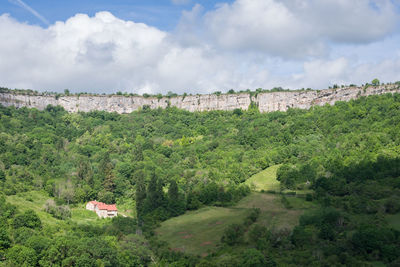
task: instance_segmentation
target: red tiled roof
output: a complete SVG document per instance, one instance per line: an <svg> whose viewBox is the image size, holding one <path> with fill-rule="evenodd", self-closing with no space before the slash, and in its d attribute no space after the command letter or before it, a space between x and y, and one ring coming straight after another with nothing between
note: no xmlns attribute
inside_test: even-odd
<svg viewBox="0 0 400 267"><path fill-rule="evenodd" d="M101 210L113 211L117 211L116 204L113 204L109 205L101 202L93 201L88 202L91 203L95 205Z"/></svg>
<svg viewBox="0 0 400 267"><path fill-rule="evenodd" d="M104 203L100 203L99 205L98 203L98 208L101 210L116 211L117 211L116 205L114 204L108 205Z"/></svg>

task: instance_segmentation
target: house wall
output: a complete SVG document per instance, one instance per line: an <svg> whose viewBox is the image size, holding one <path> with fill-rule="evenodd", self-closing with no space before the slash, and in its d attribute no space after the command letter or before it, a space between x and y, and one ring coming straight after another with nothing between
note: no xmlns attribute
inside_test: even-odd
<svg viewBox="0 0 400 267"><path fill-rule="evenodd" d="M93 203L87 203L86 205L86 209L89 210L90 210L94 211L95 209L95 208Z"/></svg>
<svg viewBox="0 0 400 267"><path fill-rule="evenodd" d="M107 210L101 210L97 209L96 211L97 215L101 218L107 218Z"/></svg>
<svg viewBox="0 0 400 267"><path fill-rule="evenodd" d="M107 214L108 217L114 217L118 215L117 212L118 211L108 211Z"/></svg>

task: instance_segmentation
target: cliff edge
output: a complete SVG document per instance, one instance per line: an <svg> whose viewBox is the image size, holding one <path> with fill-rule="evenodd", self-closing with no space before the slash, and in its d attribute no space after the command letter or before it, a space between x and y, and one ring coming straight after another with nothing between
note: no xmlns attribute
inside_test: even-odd
<svg viewBox="0 0 400 267"><path fill-rule="evenodd" d="M170 98L166 97L161 98L136 96L102 95L76 95L55 97L54 95L42 95L20 94L16 92L6 92L0 93L0 103L4 106L9 106L35 108L42 110L46 108L48 105L61 106L69 112L76 112L81 111L86 112L98 110L121 113L130 113L143 107L148 106L153 109L171 106L190 111L232 110L237 109L247 110L252 102L258 105L260 112L285 111L289 108L295 108L308 109L314 105L323 105L328 104L332 105L337 101L347 101L363 96L378 95L386 93L400 93L400 85L396 84L373 86L366 87L349 87L333 89L297 91L272 92L260 93L254 96L249 93L226 94L218 95L214 94L179 96Z"/></svg>

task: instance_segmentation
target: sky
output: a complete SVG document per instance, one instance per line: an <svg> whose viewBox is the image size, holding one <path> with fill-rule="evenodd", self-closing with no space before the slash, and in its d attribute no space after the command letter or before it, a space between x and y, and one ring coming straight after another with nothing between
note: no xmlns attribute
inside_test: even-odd
<svg viewBox="0 0 400 267"><path fill-rule="evenodd" d="M65 89L75 92L110 93L120 91L131 93L208 93L219 91L280 87L293 89L304 88L323 89L336 84L363 84L377 78L382 82L400 81L400 0L234 0L228 1L202 0L129 0L0 0L0 86L14 88L61 92Z"/></svg>

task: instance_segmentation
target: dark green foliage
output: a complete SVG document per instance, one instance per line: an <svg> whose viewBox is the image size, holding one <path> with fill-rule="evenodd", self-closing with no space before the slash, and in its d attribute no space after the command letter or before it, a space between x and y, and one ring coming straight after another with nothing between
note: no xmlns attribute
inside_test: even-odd
<svg viewBox="0 0 400 267"><path fill-rule="evenodd" d="M11 242L7 229L3 226L1 227L0 228L0 251L9 248L11 246Z"/></svg>
<svg viewBox="0 0 400 267"><path fill-rule="evenodd" d="M21 245L16 245L14 246L8 250L6 257L8 266L35 266L37 262L37 258L35 250L32 249Z"/></svg>
<svg viewBox="0 0 400 267"><path fill-rule="evenodd" d="M231 224L226 228L222 237L221 242L225 243L230 246L238 244L242 242L243 242L243 235L246 227L240 224Z"/></svg>
<svg viewBox="0 0 400 267"><path fill-rule="evenodd" d="M256 244L255 245L258 250L266 250L270 245L270 236L271 234L269 230L264 226L262 226L258 224L253 224L249 231L249 240L252 244Z"/></svg>
<svg viewBox="0 0 400 267"><path fill-rule="evenodd" d="M267 262L263 254L259 251L255 249L248 249L244 251L243 251L241 256L242 260L241 264L243 265L241 266L257 267L261 267L270 266L272 265L267 265Z"/></svg>
<svg viewBox="0 0 400 267"><path fill-rule="evenodd" d="M134 176L136 177L136 193L135 197L136 203L136 212L138 220L140 221L142 220L142 216L145 214L146 210L145 202L146 198L146 185L145 185L143 172L144 171L140 170L136 172Z"/></svg>
<svg viewBox="0 0 400 267"><path fill-rule="evenodd" d="M16 228L25 227L35 229L41 228L42 224L41 225L41 221L37 214L32 210L27 210L27 211L21 214L15 216L14 220L13 221L13 226L16 230Z"/></svg>
<svg viewBox="0 0 400 267"><path fill-rule="evenodd" d="M354 233L351 239L354 248L357 252L366 256L371 254L375 252L379 254L378 256L386 261L392 261L400 257L399 247L400 249L400 233L390 229L384 228L379 228L369 225L370 226L363 225Z"/></svg>
<svg viewBox="0 0 400 267"><path fill-rule="evenodd" d="M4 171L0 169L0 182L3 181L5 181L6 176L5 175Z"/></svg>
<svg viewBox="0 0 400 267"><path fill-rule="evenodd" d="M153 173L150 179L149 183L147 187L146 198L145 204L146 210L147 213L151 212L161 207L165 207L165 196L164 194L161 179L160 181L154 173Z"/></svg>
<svg viewBox="0 0 400 267"><path fill-rule="evenodd" d="M180 194L179 191L177 183L173 180L172 180L168 189L168 209L171 216L177 216L184 213L186 209L185 202L186 202L183 194Z"/></svg>
<svg viewBox="0 0 400 267"><path fill-rule="evenodd" d="M301 217L299 226L291 230L272 231L257 225L250 226L257 218L257 214L250 215L243 224L228 227L223 239L225 244L217 253L202 260L203 264L226 266L274 265L285 266L364 266L371 261L394 266L399 262L399 233L391 228L394 224L389 219L398 217L400 190L400 94L364 97L348 102L338 102L332 106L316 106L308 110L290 109L286 112L260 113L256 104L252 102L248 110L197 112L192 113L172 108L151 110L148 106L137 112L122 115L107 112L69 113L59 107L48 106L44 111L24 108L0 107L0 189L6 196L33 190L44 190L55 199L58 206L67 204L80 205L87 201L95 199L109 203L124 203L135 199L137 219L116 218L103 227L78 226L70 221L64 222L68 229L42 228L39 218L33 214L20 213L0 195L0 260L6 259L5 265L21 265L29 258L16 255L33 255L34 264L45 266L122 266L147 265L154 260L157 264L194 266L200 259L163 249L163 245L150 245L143 237L133 234L142 230L146 237L151 236L153 228L159 221L205 205L227 206L238 201L250 193L250 188L240 183L271 165L282 164L277 173L283 189L313 189L313 193L305 196L310 205L319 207ZM288 208L291 201L296 210L296 202L284 195L281 202ZM254 257L246 257L242 252L247 252ZM265 92L261 88L253 94Z"/></svg>
<svg viewBox="0 0 400 267"><path fill-rule="evenodd" d="M137 228L137 221L134 219L129 217L125 217L117 216L119 217L114 217L111 224L110 225L106 227L106 232L111 235L115 235L116 236L133 234L136 232Z"/></svg>
<svg viewBox="0 0 400 267"><path fill-rule="evenodd" d="M285 195L281 195L281 202L284 206L286 209L291 209L292 207L292 206L289 201L286 197Z"/></svg>
<svg viewBox="0 0 400 267"><path fill-rule="evenodd" d="M256 222L259 216L261 211L260 210L259 208L253 208L251 211L249 216L248 217L248 218L250 221L252 223Z"/></svg>

